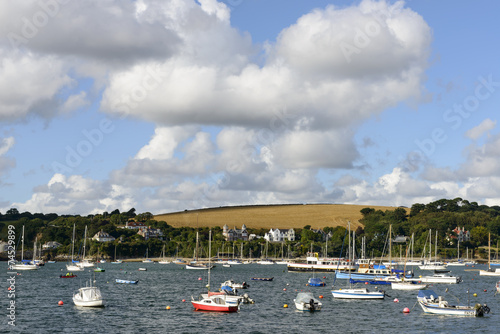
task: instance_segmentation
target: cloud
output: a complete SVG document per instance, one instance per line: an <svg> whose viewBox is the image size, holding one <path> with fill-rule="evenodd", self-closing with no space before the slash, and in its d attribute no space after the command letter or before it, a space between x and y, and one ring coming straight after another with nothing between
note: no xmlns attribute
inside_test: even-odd
<svg viewBox="0 0 500 334"><path fill-rule="evenodd" d="M497 121L492 121L490 118L483 120L479 125L467 131L465 134L467 137L473 140L477 140L479 138L485 133L489 131L490 131L496 127Z"/></svg>

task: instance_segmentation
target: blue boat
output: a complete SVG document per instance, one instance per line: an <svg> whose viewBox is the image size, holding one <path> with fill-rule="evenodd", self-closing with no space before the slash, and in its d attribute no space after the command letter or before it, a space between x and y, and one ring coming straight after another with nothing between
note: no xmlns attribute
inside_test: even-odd
<svg viewBox="0 0 500 334"><path fill-rule="evenodd" d="M137 284L138 282L138 280L130 280L116 279L116 283L127 284Z"/></svg>
<svg viewBox="0 0 500 334"><path fill-rule="evenodd" d="M326 283L321 280L320 278L309 278L307 285L310 286L319 287L326 286Z"/></svg>

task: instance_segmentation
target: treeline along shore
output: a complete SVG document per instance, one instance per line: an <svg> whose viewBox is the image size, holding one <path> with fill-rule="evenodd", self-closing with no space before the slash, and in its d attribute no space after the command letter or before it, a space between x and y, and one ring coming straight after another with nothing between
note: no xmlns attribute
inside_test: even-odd
<svg viewBox="0 0 500 334"><path fill-rule="evenodd" d="M306 204L239 206L202 209L154 215L148 212L136 214L134 208L124 212L117 210L94 215L66 215L20 212L15 207L0 215L0 246L7 242L9 225L15 228L17 249L20 249L21 232L24 225L25 235L24 240L25 258L32 258L35 241L39 250L51 243L58 247L44 248L41 254L44 259L65 261L71 253L73 227L75 231L75 254L81 254L85 229L87 226L86 253L90 258L109 259L136 260L143 259L147 253L149 258L159 258L165 248L164 257L191 259L195 256L196 242L198 233L198 257L208 257L208 231L213 229L212 256L254 259L262 257L265 247L269 258L302 258L310 251L329 257L341 256L348 220L356 234L356 248L361 250L361 240L365 240L366 256L377 257L384 256L390 226L393 240L399 240L394 246L392 256L404 255L410 236L414 236L414 255L420 256L428 240L429 230L437 234L438 257L446 259L457 258L459 235L457 231L463 231L465 237L460 243L461 257L465 258L464 251L468 250L467 256L477 259L487 259L488 238L490 237L492 257L496 254L500 231L500 207L482 205L459 198L440 200L426 204L416 203L409 208L332 204ZM295 240L267 243L263 236L270 229L295 229ZM250 240L226 241L222 232L223 225L239 229L244 225L254 238ZM137 229L125 228L133 223L145 226L157 234L148 238L139 234ZM99 231L109 235L112 241L100 242L92 239ZM6 260L6 252L0 252L0 258Z"/></svg>

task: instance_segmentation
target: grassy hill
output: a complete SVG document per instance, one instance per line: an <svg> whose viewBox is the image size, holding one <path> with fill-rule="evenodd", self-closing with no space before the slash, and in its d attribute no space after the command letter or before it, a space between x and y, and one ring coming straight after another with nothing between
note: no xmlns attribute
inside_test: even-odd
<svg viewBox="0 0 500 334"><path fill-rule="evenodd" d="M217 226L221 227L226 224L231 228L235 227L240 228L244 224L249 228L253 228L258 229L263 228L267 229L272 228L302 228L306 225L311 225L313 229L322 228L328 226L335 227L340 225L347 226L347 221L351 221L351 229L355 229L360 225L359 221L362 217L360 210L367 207L373 208L377 210L393 210L397 207L361 205L329 204L296 204L292 205L264 205L211 208L155 215L155 219L165 221L170 225L174 227L212 227Z"/></svg>

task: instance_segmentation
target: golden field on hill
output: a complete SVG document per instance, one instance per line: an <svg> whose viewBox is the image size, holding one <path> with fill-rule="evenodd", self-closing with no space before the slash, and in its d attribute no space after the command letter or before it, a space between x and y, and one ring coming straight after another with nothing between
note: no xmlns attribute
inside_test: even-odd
<svg viewBox="0 0 500 334"><path fill-rule="evenodd" d="M348 221L351 221L351 229L355 229L360 225L359 221L362 217L360 210L364 208L368 207L383 211L396 209L396 207L380 206L335 204L298 204L294 205L264 205L211 208L155 215L156 220L167 222L171 226L176 227L213 227L218 226L222 228L226 223L231 228L240 228L244 224L249 228L260 229L281 228L279 229L294 228L302 228L307 225L311 225L311 228L315 229L327 227L346 226Z"/></svg>

